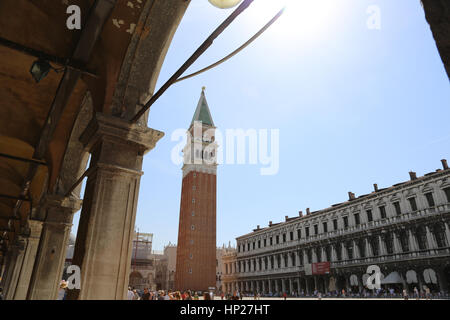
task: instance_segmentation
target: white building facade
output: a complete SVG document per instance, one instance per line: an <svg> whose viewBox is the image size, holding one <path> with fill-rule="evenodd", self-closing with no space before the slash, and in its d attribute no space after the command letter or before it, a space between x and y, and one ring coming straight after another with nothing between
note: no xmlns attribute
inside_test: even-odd
<svg viewBox="0 0 450 320"><path fill-rule="evenodd" d="M274 224L270 222L268 227L255 229L250 233L237 238L237 252L223 259L226 264L223 279L223 290L231 293L236 290L247 292L300 294L311 294L316 290L322 293L347 291L362 292L366 283L368 266L373 265L380 267L383 285L397 290L418 288L422 289L426 286L435 292L448 292L450 276L450 172L446 161L442 159L443 169L418 178L414 172L410 172L410 180L381 190L375 184L373 193L357 197L349 191L349 201L318 211L305 213L293 218L286 217L286 221Z"/></svg>

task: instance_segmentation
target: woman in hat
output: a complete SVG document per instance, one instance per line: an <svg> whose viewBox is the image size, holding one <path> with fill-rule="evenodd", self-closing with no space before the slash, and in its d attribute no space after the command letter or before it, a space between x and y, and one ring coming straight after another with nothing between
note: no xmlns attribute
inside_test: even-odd
<svg viewBox="0 0 450 320"><path fill-rule="evenodd" d="M68 288L67 282L64 280L62 280L60 284L60 287L58 291L58 295L57 300L65 300L67 291L67 286Z"/></svg>

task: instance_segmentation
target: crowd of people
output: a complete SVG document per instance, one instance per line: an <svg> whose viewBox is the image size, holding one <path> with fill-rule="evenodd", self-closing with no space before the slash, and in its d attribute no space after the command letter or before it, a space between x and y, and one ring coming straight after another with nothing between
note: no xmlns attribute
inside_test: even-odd
<svg viewBox="0 0 450 320"><path fill-rule="evenodd" d="M128 288L127 299L130 300L200 300L200 296L204 300L214 300L214 295L210 292L192 292L191 290L181 291L164 290L154 291L150 291L147 287L142 291L137 290L130 287Z"/></svg>
<svg viewBox="0 0 450 320"><path fill-rule="evenodd" d="M417 287L415 287L410 291L406 289L395 289L391 287L387 288L381 288L374 290L363 289L360 291L352 291L351 288L348 292L344 289L340 290L329 291L325 293L315 290L311 293L305 293L304 291L287 293L285 292L271 292L264 294L257 292L252 293L246 292L241 294L237 293L238 296L245 297L252 297L255 299L260 299L260 297L279 297L285 300L289 297L294 298L315 298L319 299L326 298L402 298L406 300L409 299L424 299L428 300L435 299L450 299L450 295L448 291L432 292L429 287L423 286L422 291Z"/></svg>
<svg viewBox="0 0 450 320"><path fill-rule="evenodd" d="M289 297L292 298L315 298L319 299L326 298L402 298L406 300L411 299L424 299L428 300L435 299L450 299L449 292L445 291L439 292L432 292L429 287L423 285L423 288L414 287L413 290L388 288L382 288L375 290L367 290L366 288L356 292L351 290L331 291L323 293L316 290L308 294L303 291L299 292L291 292L290 294L286 292L265 293L255 292L241 292L237 290L233 292L219 293L221 300L241 300L245 297L258 300L262 297L279 297L285 300ZM214 292L198 292L189 290L183 291L162 290L156 291L152 291L147 288L143 290L138 290L128 287L127 300L214 300ZM65 300L67 294L68 286L67 282L62 280L58 294L58 300ZM3 299L1 290L0 292L0 300Z"/></svg>

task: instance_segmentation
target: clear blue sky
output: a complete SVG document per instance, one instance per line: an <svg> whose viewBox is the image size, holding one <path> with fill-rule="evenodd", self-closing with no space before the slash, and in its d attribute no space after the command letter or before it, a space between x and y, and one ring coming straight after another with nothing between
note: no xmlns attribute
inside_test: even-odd
<svg viewBox="0 0 450 320"><path fill-rule="evenodd" d="M175 85L152 107L148 125L167 134L145 157L136 224L142 232L154 233L154 248L159 250L170 241L175 244L177 240L182 173L181 166L171 163L171 150L178 143L171 140L172 131L189 126L203 86L207 86L206 95L215 124L219 129L280 129L280 171L274 176L260 176L260 165L222 165L218 168L217 189L217 244L221 245L251 231L257 225L266 226L269 221L279 222L309 207L314 211L348 199L348 190L358 195L371 193L373 183L386 187L409 179L408 171L416 171L419 176L440 168L440 158L450 158L450 91L449 82L419 0L355 0L317 1L317 5L288 7L285 17L252 45L228 62L202 75ZM193 0L174 37L161 73L157 88L183 63L231 11L214 8L205 0ZM273 4L264 7L266 0L258 0L226 31L189 71L194 71L223 57L252 36L279 7ZM368 7L375 4L381 11L381 30L367 28Z"/></svg>

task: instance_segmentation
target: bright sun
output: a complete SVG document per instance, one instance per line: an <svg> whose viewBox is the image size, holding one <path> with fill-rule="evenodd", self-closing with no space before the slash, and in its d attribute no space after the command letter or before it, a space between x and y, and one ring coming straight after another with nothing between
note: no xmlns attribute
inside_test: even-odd
<svg viewBox="0 0 450 320"><path fill-rule="evenodd" d="M285 11L283 15L271 29L279 36L283 36L299 38L304 38L317 37L322 33L327 30L330 20L337 15L338 1L334 0L255 0L248 10L248 14L251 15L252 24L261 25L271 19L281 8L286 7Z"/></svg>

